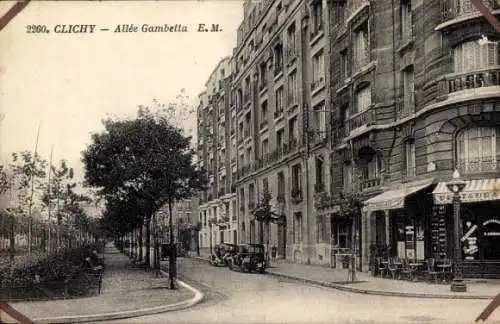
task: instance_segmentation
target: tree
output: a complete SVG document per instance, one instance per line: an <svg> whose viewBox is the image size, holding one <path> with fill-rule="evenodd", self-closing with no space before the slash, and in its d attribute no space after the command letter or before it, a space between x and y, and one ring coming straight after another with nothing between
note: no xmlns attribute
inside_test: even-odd
<svg viewBox="0 0 500 324"><path fill-rule="evenodd" d="M263 192L263 196L259 202L256 207L252 212L254 216L255 220L259 221L259 238L260 244L264 244L269 245L269 237L267 242L264 242L264 224L267 224L269 226L270 223L281 224L286 224L286 216L277 213L273 211L270 203L272 199L272 195L266 187Z"/></svg>
<svg viewBox="0 0 500 324"><path fill-rule="evenodd" d="M12 154L12 162L8 165L12 176L10 188L15 194L14 205L11 211L19 216L22 226L28 228L28 246L29 252L31 252L32 244L31 234L33 221L31 215L34 204L34 196L35 192L39 192L43 187L42 179L45 177L46 160L38 155L28 151L21 151ZM12 232L11 243L11 253L14 253L13 247L14 243L13 233Z"/></svg>
<svg viewBox="0 0 500 324"><path fill-rule="evenodd" d="M149 265L150 247L150 223L154 213L167 202L171 214L174 201L192 196L195 191L202 187L202 170L196 170L193 162L194 152L190 147L190 137L184 136L183 131L169 122L169 118L157 112L153 113L148 108L140 107L136 119L107 119L103 121L105 129L102 133L96 133L92 135L92 143L82 152L83 156L82 160L85 166L85 181L86 185L99 188L100 194L110 197L134 197L139 203L146 228L146 264Z"/></svg>

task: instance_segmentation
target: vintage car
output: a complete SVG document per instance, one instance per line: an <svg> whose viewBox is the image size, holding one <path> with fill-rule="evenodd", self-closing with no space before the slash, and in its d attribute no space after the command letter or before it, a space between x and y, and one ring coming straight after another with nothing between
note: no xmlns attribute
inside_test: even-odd
<svg viewBox="0 0 500 324"><path fill-rule="evenodd" d="M210 263L215 266L228 266L228 259L235 253L237 245L232 244L222 243L223 244L216 245L214 248L214 252L210 257Z"/></svg>
<svg viewBox="0 0 500 324"><path fill-rule="evenodd" d="M266 262L264 245L260 244L242 244L237 246L237 251L229 260L229 268L233 270L238 270L243 272L247 272L256 271L260 273L264 273L267 266Z"/></svg>

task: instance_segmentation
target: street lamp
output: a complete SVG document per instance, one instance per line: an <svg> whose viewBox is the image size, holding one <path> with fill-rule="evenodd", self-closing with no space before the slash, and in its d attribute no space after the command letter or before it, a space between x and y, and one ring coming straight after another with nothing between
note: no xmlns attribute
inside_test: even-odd
<svg viewBox="0 0 500 324"><path fill-rule="evenodd" d="M453 193L453 199L452 201L454 213L454 251L453 255L454 259L453 278L451 285L451 291L456 292L466 292L467 288L466 283L463 282L461 261L461 248L460 235L461 227L460 206L461 202L460 193L464 188L466 186L466 182L460 179L460 175L457 169L455 169L452 180L446 184L447 188Z"/></svg>

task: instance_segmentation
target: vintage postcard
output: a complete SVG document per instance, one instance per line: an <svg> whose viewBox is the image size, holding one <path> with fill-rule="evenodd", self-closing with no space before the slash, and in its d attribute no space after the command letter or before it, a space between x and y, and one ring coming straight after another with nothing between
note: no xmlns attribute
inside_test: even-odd
<svg viewBox="0 0 500 324"><path fill-rule="evenodd" d="M297 0L31 1L0 1L0 323L449 323L500 322L500 194L500 3L496 0Z"/></svg>

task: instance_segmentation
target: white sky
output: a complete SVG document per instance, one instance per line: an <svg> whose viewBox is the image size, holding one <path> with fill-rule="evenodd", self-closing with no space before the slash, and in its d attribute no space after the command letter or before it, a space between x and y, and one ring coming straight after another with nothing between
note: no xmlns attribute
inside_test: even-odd
<svg viewBox="0 0 500 324"><path fill-rule="evenodd" d="M13 151L34 149L37 126L41 123L38 152L48 160L50 156L50 146L54 144L54 161L64 158L74 167L80 181L83 176L83 167L80 161L81 151L89 141L91 132L102 130L101 121L107 114L134 115L139 104L150 105L155 97L162 103L173 102L183 87L195 106L198 101L197 96L219 59L231 54L236 42L236 30L242 19L242 1L187 1L119 1L59 2L33 1L0 32L0 108L5 117L0 124L0 147L3 164ZM188 25L189 33L129 33L119 34L97 31L100 27L114 29L117 24L151 25L164 23ZM56 24L97 24L96 32L92 34L57 34L52 30ZM196 33L199 23L218 23L224 29L218 33ZM26 24L44 24L52 31L48 34L26 34ZM0 14L6 12L14 3L10 2L0 2Z"/></svg>

